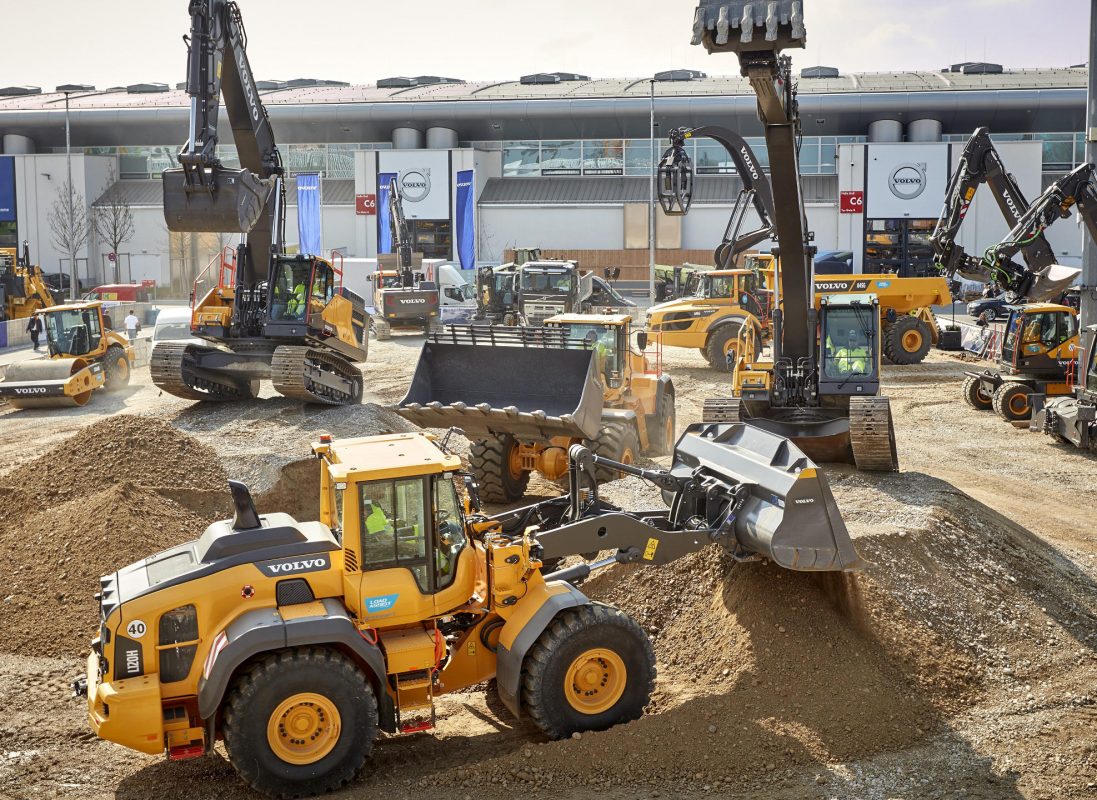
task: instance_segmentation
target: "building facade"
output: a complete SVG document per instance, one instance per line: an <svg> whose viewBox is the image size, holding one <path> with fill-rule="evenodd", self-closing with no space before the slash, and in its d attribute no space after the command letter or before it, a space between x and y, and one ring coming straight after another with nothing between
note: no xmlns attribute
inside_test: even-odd
<svg viewBox="0 0 1097 800"><path fill-rule="evenodd" d="M320 173L324 249L369 258L389 247L384 202L392 179L399 181L416 246L428 255L464 263L500 261L515 245L600 254L599 263L620 263L629 278L646 276L650 175L670 129L719 123L748 138L764 167L767 162L753 95L744 79L675 71L644 80L594 79L563 73L528 76L516 81L470 83L432 76L385 79L370 87L322 81L259 82L289 173L288 240L296 240L295 174ZM1048 183L1083 161L1086 69L1006 71L991 65L958 65L942 72L841 75L823 67L803 71L799 85L804 134L800 156L808 215L818 249L852 251L856 271L921 274L932 261L926 240L940 211L948 177L971 130L987 125L1030 202ZM70 94L73 183L93 215L109 198L123 197L134 213L135 233L115 262L93 233L79 260L90 282L149 279L181 293L213 253L236 242L232 234L170 235L163 224L159 178L187 133L188 97L159 83ZM51 236L48 217L66 175L64 96L27 87L0 88L0 247L29 239L33 257L50 272L67 267ZM656 235L661 263L713 249L722 237L740 186L729 158L718 144L701 138L689 144L698 175L695 208L684 218L657 217ZM962 245L979 253L1008 231L990 197L980 194L962 232ZM1079 263L1083 232L1064 222L1048 235L1062 263ZM224 141L219 152L226 166L237 166L233 142Z"/></svg>

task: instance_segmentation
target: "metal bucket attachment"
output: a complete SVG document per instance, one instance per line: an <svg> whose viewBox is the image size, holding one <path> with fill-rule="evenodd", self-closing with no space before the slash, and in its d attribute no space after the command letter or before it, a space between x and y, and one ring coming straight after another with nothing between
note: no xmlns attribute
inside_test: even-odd
<svg viewBox="0 0 1097 800"><path fill-rule="evenodd" d="M26 361L8 366L4 381L0 381L0 398L17 408L78 407L88 403L94 390L104 383L102 368L98 363L90 364L82 358Z"/></svg>
<svg viewBox="0 0 1097 800"><path fill-rule="evenodd" d="M1071 287L1081 273L1080 269L1056 264L1052 264L1037 274L1031 288L1027 293L1026 302L1052 302L1057 301L1061 294Z"/></svg>
<svg viewBox="0 0 1097 800"><path fill-rule="evenodd" d="M472 439L507 433L525 441L546 440L556 436L592 439L599 430L603 405L603 391L597 375L594 351L586 349L519 345L510 343L480 344L428 341L423 348L408 392L396 410L403 417L422 427L437 428L460 427Z"/></svg>
<svg viewBox="0 0 1097 800"><path fill-rule="evenodd" d="M706 484L704 492L679 492L675 498L670 517L679 524L696 517L706 518L710 524L719 524L726 515L732 498L745 486L745 498L737 511L734 527L735 541L723 543L737 554L756 554L788 569L810 571L848 571L862 568L865 564L854 547L823 473L798 447L782 436L742 423L725 424L691 424L675 448L672 474Z"/></svg>
<svg viewBox="0 0 1097 800"><path fill-rule="evenodd" d="M692 45L703 45L708 52L734 52L777 51L790 48L803 48L807 44L803 13L803 0L737 0L731 3L724 0L700 0L694 18Z"/></svg>
<svg viewBox="0 0 1097 800"><path fill-rule="evenodd" d="M233 170L215 168L205 176L213 188L212 193L189 187L184 169L165 169L162 174L164 213L168 229L173 232L233 232L246 233L252 229L262 215L273 183L260 178L248 170Z"/></svg>

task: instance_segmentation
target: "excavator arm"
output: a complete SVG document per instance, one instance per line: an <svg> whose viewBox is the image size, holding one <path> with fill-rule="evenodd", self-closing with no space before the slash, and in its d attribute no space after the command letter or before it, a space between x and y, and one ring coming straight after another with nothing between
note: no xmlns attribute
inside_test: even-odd
<svg viewBox="0 0 1097 800"><path fill-rule="evenodd" d="M955 241L979 187L985 183L989 186L1002 215L1012 229L1029 209L1029 205L1015 178L1006 169L986 127L981 127L975 131L966 144L957 168L950 180L943 209L931 239L936 252L938 267L952 280L958 274L964 278L981 281L998 280L1017 301L1042 299L1029 296L1035 273L1044 271L1055 262L1053 250L1041 231L1028 238L1021 247L1028 268L1011 262L1003 269L992 271L982 259L968 254Z"/></svg>
<svg viewBox="0 0 1097 800"><path fill-rule="evenodd" d="M399 268L402 285L409 288L414 286L413 263L413 254L410 230L403 211L403 199L397 179L393 178L390 182L389 191L389 220L391 236L393 247L399 258Z"/></svg>
<svg viewBox="0 0 1097 800"><path fill-rule="evenodd" d="M246 52L247 37L238 5L230 0L191 0L189 7L191 22L190 34L184 40L188 47L186 92L190 95L189 137L177 156L181 168L166 170L163 175L165 216L169 230L177 232L212 232L233 231L248 234L249 258L245 259L243 274L238 276L240 285L251 287L266 278L271 255L283 251L285 217L284 170L271 125L254 80ZM216 153L219 143L218 116L222 96L242 170L225 169Z"/></svg>

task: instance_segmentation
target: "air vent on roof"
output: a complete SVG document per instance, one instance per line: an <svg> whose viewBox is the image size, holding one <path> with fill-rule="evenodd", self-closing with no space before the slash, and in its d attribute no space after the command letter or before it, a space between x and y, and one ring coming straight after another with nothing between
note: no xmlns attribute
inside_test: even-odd
<svg viewBox="0 0 1097 800"><path fill-rule="evenodd" d="M560 83L561 79L558 75L550 73L538 73L521 76L519 84L526 85L547 85Z"/></svg>
<svg viewBox="0 0 1097 800"><path fill-rule="evenodd" d="M303 88L323 86L350 86L347 82L320 79L303 78L287 80L284 85L289 88Z"/></svg>
<svg viewBox="0 0 1097 800"><path fill-rule="evenodd" d="M92 85L84 84L64 84L56 87L55 91L61 93L94 92L96 88Z"/></svg>
<svg viewBox="0 0 1097 800"><path fill-rule="evenodd" d="M801 70L800 75L801 79L826 78L836 78L840 77L840 73L837 68L826 66L816 66L805 68Z"/></svg>
<svg viewBox="0 0 1097 800"><path fill-rule="evenodd" d="M963 68L974 62L961 62L956 64L952 64L947 71L955 73L959 73L962 72Z"/></svg>
<svg viewBox="0 0 1097 800"><path fill-rule="evenodd" d="M961 70L963 74L971 75L982 74L1003 74L1003 66L999 64L980 62L964 64Z"/></svg>
<svg viewBox="0 0 1097 800"><path fill-rule="evenodd" d="M437 76L416 76L414 79L418 85L423 86L427 85L448 84L462 84L466 82L461 79L452 78Z"/></svg>
<svg viewBox="0 0 1097 800"><path fill-rule="evenodd" d="M410 88L418 85L418 79L406 77L393 77L384 79L377 80L376 87L379 89L389 89Z"/></svg>
<svg viewBox="0 0 1097 800"><path fill-rule="evenodd" d="M672 81L689 81L706 78L706 74L696 70L679 69L659 72L654 75L654 80L659 82Z"/></svg>
<svg viewBox="0 0 1097 800"><path fill-rule="evenodd" d="M1083 69L1088 67L1088 63L1081 63L1075 64L1069 66L1068 68L1073 69Z"/></svg>
<svg viewBox="0 0 1097 800"><path fill-rule="evenodd" d="M164 83L139 83L125 87L127 92L131 94L152 93L160 93L169 91L168 85Z"/></svg>
<svg viewBox="0 0 1097 800"><path fill-rule="evenodd" d="M12 86L0 88L0 96L24 96L41 94L41 88L34 86Z"/></svg>
<svg viewBox="0 0 1097 800"><path fill-rule="evenodd" d="M267 80L261 80L256 82L256 88L261 91L276 90L287 88L287 81Z"/></svg>

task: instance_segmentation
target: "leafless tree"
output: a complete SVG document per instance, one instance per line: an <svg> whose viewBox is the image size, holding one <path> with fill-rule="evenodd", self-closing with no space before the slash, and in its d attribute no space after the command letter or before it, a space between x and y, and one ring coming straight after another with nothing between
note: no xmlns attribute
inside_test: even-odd
<svg viewBox="0 0 1097 800"><path fill-rule="evenodd" d="M114 168L110 167L107 184L110 187L97 204L92 220L95 231L99 238L108 248L113 257L113 283L119 283L119 251L122 245L130 240L134 233L134 220L131 208L120 185L116 182Z"/></svg>
<svg viewBox="0 0 1097 800"><path fill-rule="evenodd" d="M78 276L77 253L87 244L90 231L87 207L83 195L75 190L71 182L67 178L59 190L58 195L50 207L48 219L54 245L61 251L68 254L70 267L70 299L76 300L78 293Z"/></svg>

